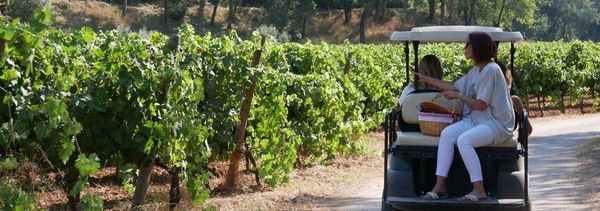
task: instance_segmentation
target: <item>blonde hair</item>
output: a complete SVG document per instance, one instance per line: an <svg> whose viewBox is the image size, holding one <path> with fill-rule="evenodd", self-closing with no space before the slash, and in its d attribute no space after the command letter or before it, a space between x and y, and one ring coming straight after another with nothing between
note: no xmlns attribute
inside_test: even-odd
<svg viewBox="0 0 600 211"><path fill-rule="evenodd" d="M425 75L441 80L444 76L444 73L441 64L440 60L437 57L433 55L425 55L420 61L418 68L418 72ZM419 90L428 89L438 90L440 89L436 87L426 83L419 81L418 84L418 88Z"/></svg>
<svg viewBox="0 0 600 211"><path fill-rule="evenodd" d="M507 84L507 88L510 90L512 86L513 82L513 78L511 72L512 71L505 66L507 65L503 65L505 64L497 60L495 62L497 63L501 70L505 78Z"/></svg>

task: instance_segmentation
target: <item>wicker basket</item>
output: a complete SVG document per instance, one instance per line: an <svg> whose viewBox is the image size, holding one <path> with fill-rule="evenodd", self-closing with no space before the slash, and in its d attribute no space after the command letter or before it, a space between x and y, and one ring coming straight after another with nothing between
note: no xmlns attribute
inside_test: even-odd
<svg viewBox="0 0 600 211"><path fill-rule="evenodd" d="M450 110L443 106L434 102L434 100L441 96L441 93L435 96L431 101L424 101L420 104L421 110L418 115L419 122L419 126L423 134L433 136L440 136L441 132L443 129L457 120L458 114L453 112L456 105L456 98L453 102L453 108L454 109Z"/></svg>

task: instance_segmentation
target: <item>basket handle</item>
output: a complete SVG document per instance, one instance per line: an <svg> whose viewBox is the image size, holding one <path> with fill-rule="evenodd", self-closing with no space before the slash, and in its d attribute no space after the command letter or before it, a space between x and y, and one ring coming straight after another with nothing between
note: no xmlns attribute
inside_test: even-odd
<svg viewBox="0 0 600 211"><path fill-rule="evenodd" d="M455 112L456 105L457 103L460 99L456 98L450 101L454 102L453 103L453 106L451 111L453 115L459 115L459 112ZM433 102L438 98L442 96L444 92L441 92L437 94L429 101Z"/></svg>

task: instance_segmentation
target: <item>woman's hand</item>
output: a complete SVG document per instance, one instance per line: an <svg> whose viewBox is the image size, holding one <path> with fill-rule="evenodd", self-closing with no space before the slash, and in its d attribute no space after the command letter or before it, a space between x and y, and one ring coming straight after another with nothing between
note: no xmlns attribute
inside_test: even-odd
<svg viewBox="0 0 600 211"><path fill-rule="evenodd" d="M446 91L442 92L445 98L449 99L450 100L457 99L457 97L460 101L460 93L457 91L451 90Z"/></svg>
<svg viewBox="0 0 600 211"><path fill-rule="evenodd" d="M461 101L465 104L474 109L482 111L487 108L487 103L484 101L476 99L470 97L465 95L461 95L461 93L457 91L453 90L448 90L441 93L448 99L450 100L457 99Z"/></svg>

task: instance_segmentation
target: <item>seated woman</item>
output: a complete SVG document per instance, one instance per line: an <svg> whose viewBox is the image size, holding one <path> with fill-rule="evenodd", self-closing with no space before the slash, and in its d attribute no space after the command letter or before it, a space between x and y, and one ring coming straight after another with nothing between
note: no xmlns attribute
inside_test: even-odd
<svg viewBox="0 0 600 211"><path fill-rule="evenodd" d="M469 34L464 49L465 58L473 60L475 64L469 72L454 83L440 80L417 73L421 80L443 89L446 99L458 99L463 102L463 119L443 129L440 137L437 156L436 177L436 183L432 190L422 197L427 200L434 200L448 197L446 189L446 181L454 155L454 147L457 146L470 178L473 188L471 192L457 199L461 201L477 201L488 198L484 188L480 162L474 148L488 145L501 143L512 137L515 123L515 117L512 102L505 78L500 67L491 59L497 54L497 46L488 34L481 32L474 32Z"/></svg>
<svg viewBox="0 0 600 211"><path fill-rule="evenodd" d="M442 80L444 74L441 63L437 57L433 55L425 55L420 61L418 68L418 73L434 78ZM398 104L402 105L403 100L405 99L407 95L417 90L415 88L415 83L410 83L404 88L402 92ZM442 91L438 88L429 84L418 81L417 84L418 84L416 88L419 90L435 90Z"/></svg>

